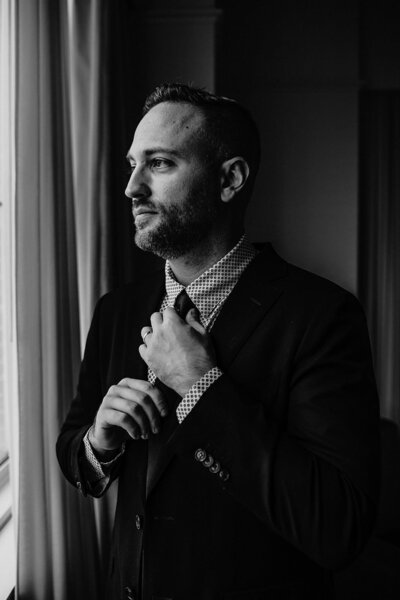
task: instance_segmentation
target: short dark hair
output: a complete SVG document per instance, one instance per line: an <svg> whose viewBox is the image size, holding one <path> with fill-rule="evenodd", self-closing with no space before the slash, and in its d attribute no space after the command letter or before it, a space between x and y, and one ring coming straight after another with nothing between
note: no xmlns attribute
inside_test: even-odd
<svg viewBox="0 0 400 600"><path fill-rule="evenodd" d="M205 128L203 133L210 147L210 151L217 160L222 162L234 156L243 156L249 164L250 170L249 184L251 188L258 170L260 159L260 138L258 129L249 111L236 101L226 97L215 95L203 89L179 83L164 83L156 88L146 99L143 109L143 115L150 111L153 107L163 102L182 103L190 104L199 108L205 117Z"/></svg>

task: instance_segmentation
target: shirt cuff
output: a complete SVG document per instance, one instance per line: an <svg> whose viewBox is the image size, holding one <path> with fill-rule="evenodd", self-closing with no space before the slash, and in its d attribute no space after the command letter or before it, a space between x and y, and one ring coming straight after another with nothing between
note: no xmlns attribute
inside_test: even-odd
<svg viewBox="0 0 400 600"><path fill-rule="evenodd" d="M91 484L104 478L108 478L112 468L116 462L125 451L125 442L122 444L120 452L110 461L106 462L99 461L95 455L91 444L89 440L89 429L83 438L86 462L85 469L88 480Z"/></svg>
<svg viewBox="0 0 400 600"><path fill-rule="evenodd" d="M183 397L176 410L177 419L180 424L190 412L205 392L223 373L219 367L213 367L200 378L190 389L187 394Z"/></svg>

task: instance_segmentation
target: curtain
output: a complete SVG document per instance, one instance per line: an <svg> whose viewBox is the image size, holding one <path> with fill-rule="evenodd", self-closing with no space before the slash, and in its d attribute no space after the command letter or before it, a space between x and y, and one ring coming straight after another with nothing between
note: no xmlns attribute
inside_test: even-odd
<svg viewBox="0 0 400 600"><path fill-rule="evenodd" d="M0 214L0 268L1 304L0 327L2 336L0 352L1 390L3 404L0 409L2 422L0 446L4 449L4 442L9 452L9 467L12 475L10 483L12 488L11 500L12 504L11 509L13 515L17 514L18 498L18 480L16 476L18 461L18 413L9 409L13 404L12 400L17 396L17 378L16 329L14 303L15 295L14 260L14 252L10 252L15 234L14 216L15 196L15 121L14 117L15 95L14 75L15 71L15 33L12 26L15 21L15 7L12 0L0 0ZM4 537L7 528L11 528L12 541L7 549L9 553L7 564L1 566L1 591L13 588L15 577L15 554L16 532L15 519L1 531L0 535Z"/></svg>
<svg viewBox="0 0 400 600"><path fill-rule="evenodd" d="M15 70L16 256L18 375L19 393L19 477L17 598L31 600L61 600L97 598L101 596L104 553L108 539L103 520L112 510L112 497L105 505L82 498L62 477L55 456L55 444L59 429L73 397L82 348L95 301L108 287L108 245L107 134L106 27L108 3L97 0L18 0L15 6L16 65Z"/></svg>
<svg viewBox="0 0 400 600"><path fill-rule="evenodd" d="M382 415L400 422L400 236L400 91L368 91L361 93L360 106L360 225L359 282L360 298L364 305L368 319L378 387L380 395Z"/></svg>

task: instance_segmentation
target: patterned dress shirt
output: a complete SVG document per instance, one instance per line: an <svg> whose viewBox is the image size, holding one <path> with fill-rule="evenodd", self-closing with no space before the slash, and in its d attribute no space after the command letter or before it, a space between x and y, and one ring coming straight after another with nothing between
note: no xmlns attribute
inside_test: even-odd
<svg viewBox="0 0 400 600"><path fill-rule="evenodd" d="M199 312L200 321L207 331L211 330L223 306L243 272L258 252L248 241L244 234L233 249L186 287L186 288L176 280L168 260L165 265L166 293L159 312L164 312L166 307L173 307L180 292L184 289ZM179 404L176 410L178 422L181 423L189 413L205 391L222 373L218 367L214 367L209 371L197 382L193 386ZM156 378L155 374L149 368L148 373L148 379L153 385Z"/></svg>
<svg viewBox="0 0 400 600"><path fill-rule="evenodd" d="M160 308L161 313L168 307L174 307L176 298L184 288L189 297L198 310L200 321L207 331L211 330L224 304L246 268L254 258L258 252L250 243L244 234L237 244L228 253L192 282L186 288L175 279L169 260L165 265L165 281L166 293ZM220 377L223 372L217 367L213 367L196 382L182 399L176 410L178 422L181 423L193 408L210 385ZM89 441L87 433L84 439L85 453L88 463L87 475L89 481L96 482L96 488L101 482L101 489L105 487L108 481L108 472L124 450L124 445L121 452L111 461L107 463L99 462L95 456ZM156 376L149 367L148 372L148 379L150 383L155 384ZM101 493L100 489L95 489L97 493Z"/></svg>

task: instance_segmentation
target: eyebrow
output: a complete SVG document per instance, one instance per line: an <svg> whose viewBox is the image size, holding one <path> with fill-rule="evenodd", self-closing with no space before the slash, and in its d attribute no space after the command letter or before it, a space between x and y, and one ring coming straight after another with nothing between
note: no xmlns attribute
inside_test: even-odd
<svg viewBox="0 0 400 600"><path fill-rule="evenodd" d="M163 153L167 154L180 158L183 156L182 153L177 150L163 147L156 147L145 150L144 153L147 157L158 153ZM133 158L129 152L128 152L126 156L127 161L129 161Z"/></svg>

